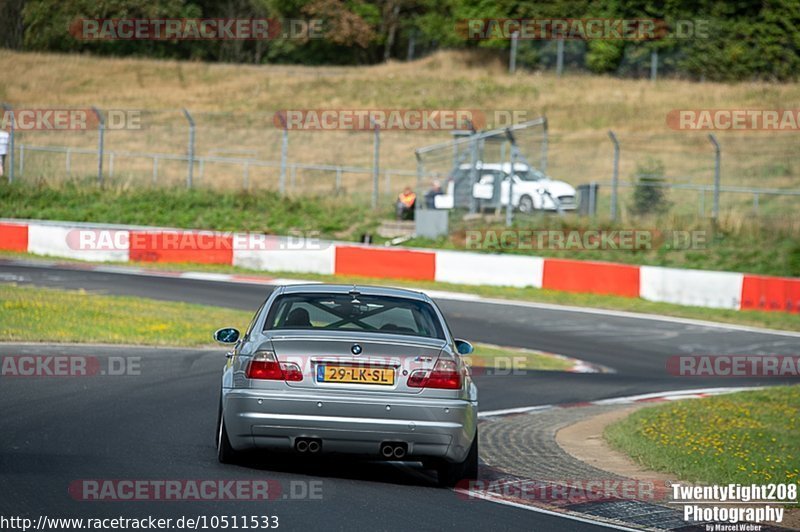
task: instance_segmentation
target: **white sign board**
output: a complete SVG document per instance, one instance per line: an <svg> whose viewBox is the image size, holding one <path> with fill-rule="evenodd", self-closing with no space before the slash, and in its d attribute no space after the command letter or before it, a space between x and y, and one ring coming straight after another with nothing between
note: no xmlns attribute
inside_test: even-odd
<svg viewBox="0 0 800 532"><path fill-rule="evenodd" d="M0 130L0 155L6 155L10 136L8 132Z"/></svg>

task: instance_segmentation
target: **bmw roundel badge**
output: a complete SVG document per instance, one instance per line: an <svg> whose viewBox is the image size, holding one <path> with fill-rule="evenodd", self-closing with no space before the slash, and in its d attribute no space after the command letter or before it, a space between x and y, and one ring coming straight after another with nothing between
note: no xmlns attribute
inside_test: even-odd
<svg viewBox="0 0 800 532"><path fill-rule="evenodd" d="M361 354L362 350L362 347L358 344L353 344L351 348L351 352L355 355L357 355Z"/></svg>

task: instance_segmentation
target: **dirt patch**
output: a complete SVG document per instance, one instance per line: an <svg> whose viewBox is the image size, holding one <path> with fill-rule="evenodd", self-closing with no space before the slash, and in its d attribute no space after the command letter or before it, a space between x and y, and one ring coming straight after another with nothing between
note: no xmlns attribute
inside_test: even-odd
<svg viewBox="0 0 800 532"><path fill-rule="evenodd" d="M636 462L626 454L611 448L603 436L605 427L625 417L639 409L650 405L645 404L619 409L593 416L558 430L556 434L556 441L563 450L575 458L593 467L632 479L654 481L675 481L678 477L666 473L649 470ZM800 530L800 509L793 508L785 510L783 522L779 526L791 529Z"/></svg>

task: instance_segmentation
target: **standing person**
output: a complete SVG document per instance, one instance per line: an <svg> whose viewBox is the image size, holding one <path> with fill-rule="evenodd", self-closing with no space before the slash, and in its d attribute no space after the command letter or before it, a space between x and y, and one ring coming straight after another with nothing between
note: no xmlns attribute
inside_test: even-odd
<svg viewBox="0 0 800 532"><path fill-rule="evenodd" d="M396 216L398 220L414 220L414 209L416 201L416 195L410 186L406 186L402 192L398 196L396 206Z"/></svg>
<svg viewBox="0 0 800 532"><path fill-rule="evenodd" d="M10 134L4 130L0 130L0 177L4 175L5 161L7 153L8 146Z"/></svg>

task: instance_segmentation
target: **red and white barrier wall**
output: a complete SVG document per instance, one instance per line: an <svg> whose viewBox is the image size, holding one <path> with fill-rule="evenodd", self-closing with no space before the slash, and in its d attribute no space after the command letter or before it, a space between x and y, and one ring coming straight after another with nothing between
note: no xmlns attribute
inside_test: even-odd
<svg viewBox="0 0 800 532"><path fill-rule="evenodd" d="M229 264L258 270L288 272L351 275L369 277L435 281L474 285L533 287L561 291L639 297L647 300L713 308L800 312L800 279L733 273L545 258L531 256L385 247L254 234L237 234L104 224L17 220L0 220L0 249L92 261Z"/></svg>

